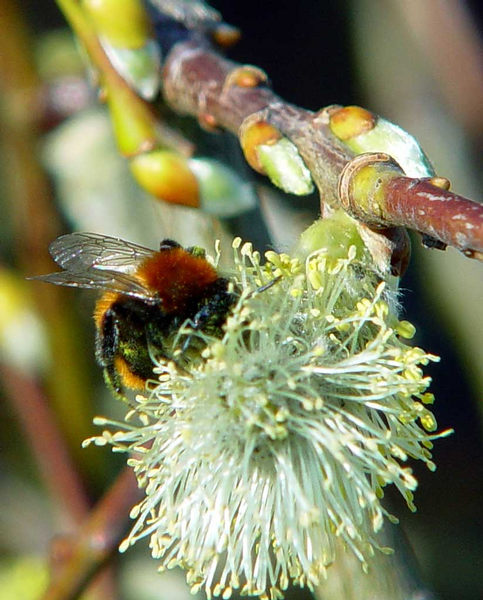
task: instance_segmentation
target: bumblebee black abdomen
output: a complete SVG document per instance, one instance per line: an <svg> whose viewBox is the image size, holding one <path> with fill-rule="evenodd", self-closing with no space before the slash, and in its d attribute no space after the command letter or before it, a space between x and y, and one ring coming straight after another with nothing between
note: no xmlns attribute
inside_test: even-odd
<svg viewBox="0 0 483 600"><path fill-rule="evenodd" d="M200 352L203 344L198 336L187 334L181 341L180 354L172 355L174 338L185 321L194 331L201 331L216 337L221 336L228 311L236 300L236 295L228 291L228 280L219 277L203 289L184 303L182 311L164 312L162 300L157 304L149 304L142 300L108 292L99 299L94 315L97 328L96 349L97 360L104 370L105 378L109 386L122 397L124 388L143 390L146 380L153 378L153 356L158 360L174 360L181 365L190 360Z"/></svg>
<svg viewBox="0 0 483 600"><path fill-rule="evenodd" d="M118 394L122 394L124 387L135 389L143 389L146 380L152 376L153 364L149 351L149 346L147 336L147 323L156 323L156 328L162 328L165 320L159 307L149 305L143 301L118 295L106 309L106 298L102 296L98 303L101 307L102 314L95 313L97 329L96 346L96 357L99 363L104 369L106 381Z"/></svg>

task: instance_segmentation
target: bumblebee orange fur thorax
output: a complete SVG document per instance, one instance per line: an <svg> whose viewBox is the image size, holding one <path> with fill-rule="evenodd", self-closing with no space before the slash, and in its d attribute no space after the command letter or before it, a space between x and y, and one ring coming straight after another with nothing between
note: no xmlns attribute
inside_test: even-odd
<svg viewBox="0 0 483 600"><path fill-rule="evenodd" d="M196 256L180 247L159 251L144 261L139 267L135 276L146 286L157 293L162 302L162 309L167 313L183 310L188 302L203 295L207 287L218 279L218 275L214 267L204 257Z"/></svg>

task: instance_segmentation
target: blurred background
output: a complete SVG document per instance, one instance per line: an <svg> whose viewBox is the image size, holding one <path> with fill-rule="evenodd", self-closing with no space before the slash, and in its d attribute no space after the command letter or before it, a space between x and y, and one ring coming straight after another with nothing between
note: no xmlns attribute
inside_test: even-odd
<svg viewBox="0 0 483 600"><path fill-rule="evenodd" d="M97 432L91 421L95 414L115 415L119 408L106 391L93 357L92 294L24 281L25 276L54 270L46 247L57 235L74 230L92 230L155 247L167 235L185 243L212 246L214 238L229 239L234 233L251 238L260 249L289 247L303 227L317 217L317 197L298 198L275 192L243 163L236 142L228 136L202 136L200 143L211 155L225 157L248 185L246 207L239 214L213 218L193 210L156 204L138 188L115 148L105 111L96 102L96 93L85 84L85 72L54 0L0 0L3 24L0 57L0 395L4 412L0 421L0 600L39 598L47 577L47 560L52 537L72 530L121 469L121 460L98 448L80 449L81 440ZM228 54L234 60L259 66L268 72L274 90L286 100L314 111L333 103L362 105L399 124L418 139L439 174L451 180L454 191L481 202L481 154L483 135L483 72L478 3L453 0L300 0L296 2L213 1L227 22L241 28L242 39ZM417 325L416 344L441 357L441 362L428 367L437 401L434 410L441 430L454 427L454 435L436 442L434 455L438 468L434 474L414 464L420 484L416 494L417 514L410 514L400 497L388 490L387 501L391 511L400 517L412 567L418 570L426 587L442 600L478 600L483 598L483 460L482 456L483 324L483 266L450 249L444 252L422 249L419 236L413 236L413 254L409 270L402 280L404 317ZM146 548L136 548L124 556L119 587L111 596L131 600L190 598L181 573L158 574ZM58 492L60 465L71 464L78 478L64 480L66 490ZM42 98L42 116L32 109L32 98ZM310 598L307 592L292 591L287 598Z"/></svg>

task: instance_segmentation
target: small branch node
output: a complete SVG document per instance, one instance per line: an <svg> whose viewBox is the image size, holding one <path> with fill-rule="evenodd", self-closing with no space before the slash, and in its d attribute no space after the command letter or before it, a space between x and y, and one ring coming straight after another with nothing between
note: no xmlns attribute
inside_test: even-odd
<svg viewBox="0 0 483 600"><path fill-rule="evenodd" d="M328 126L330 122L331 115L341 109L343 105L333 104L323 108L316 113L315 113L313 118L313 122L315 126L319 125L323 125Z"/></svg>
<svg viewBox="0 0 483 600"><path fill-rule="evenodd" d="M429 179L428 182L434 186L447 191L450 189L451 185L450 181L446 178L439 176L434 176Z"/></svg>
<svg viewBox="0 0 483 600"><path fill-rule="evenodd" d="M365 153L356 156L347 163L340 174L338 189L339 199L342 207L352 216L372 226L381 227L391 225L384 216L384 208L381 204L378 194L384 179L388 176L402 176L404 172L396 161L389 155L385 153Z"/></svg>
<svg viewBox="0 0 483 600"><path fill-rule="evenodd" d="M221 23L215 27L211 33L212 40L221 47L226 49L231 47L238 43L242 35L240 29L234 26L230 25L226 23Z"/></svg>
<svg viewBox="0 0 483 600"><path fill-rule="evenodd" d="M223 85L222 94L227 92L232 86L236 86L246 88L252 88L268 83L268 77L266 72L259 68L251 65L242 65L232 69L228 74Z"/></svg>
<svg viewBox="0 0 483 600"><path fill-rule="evenodd" d="M265 174L265 170L258 159L257 148L263 144L271 144L281 139L282 135L279 130L268 122L268 109L263 109L250 115L244 119L239 129L238 135L243 152L247 161L253 169L262 174Z"/></svg>

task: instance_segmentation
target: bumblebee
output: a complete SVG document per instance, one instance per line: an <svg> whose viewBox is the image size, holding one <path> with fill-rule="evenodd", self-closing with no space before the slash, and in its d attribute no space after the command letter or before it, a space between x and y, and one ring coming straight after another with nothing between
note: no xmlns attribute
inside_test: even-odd
<svg viewBox="0 0 483 600"><path fill-rule="evenodd" d="M169 354L175 338L183 324L189 324L192 329L220 337L227 315L237 298L237 294L229 289L229 281L219 276L214 266L209 263L202 248L196 247L184 248L174 241L166 239L161 242L159 252L124 240L94 233L74 233L59 237L48 247L52 259L65 270L33 278L58 285L102 290L102 294L97 301L93 315L96 328L96 359L103 370L105 381L118 397L125 398L125 388L137 390L144 389L147 380L153 377L153 356L161 360L183 361L199 350L199 336L186 336L182 345L182 353L175 358Z"/></svg>

